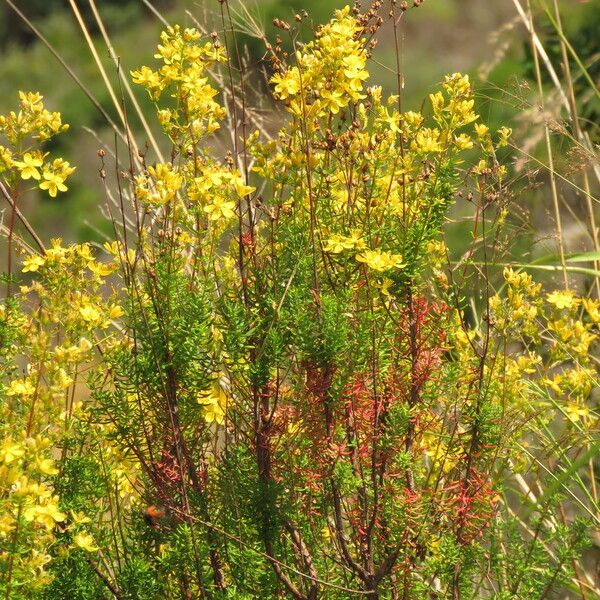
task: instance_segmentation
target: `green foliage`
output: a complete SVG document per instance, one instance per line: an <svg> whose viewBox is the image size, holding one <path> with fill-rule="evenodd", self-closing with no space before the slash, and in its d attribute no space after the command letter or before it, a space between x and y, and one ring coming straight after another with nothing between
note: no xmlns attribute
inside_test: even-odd
<svg viewBox="0 0 600 600"><path fill-rule="evenodd" d="M97 576L84 553L78 552L67 556L60 556L53 560L52 568L53 580L42 593L39 597L43 600L98 600L106 597L104 586Z"/></svg>

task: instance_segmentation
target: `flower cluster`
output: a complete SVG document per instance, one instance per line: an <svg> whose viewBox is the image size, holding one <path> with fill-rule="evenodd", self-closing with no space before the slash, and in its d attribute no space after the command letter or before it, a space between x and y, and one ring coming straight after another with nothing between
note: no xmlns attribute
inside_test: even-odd
<svg viewBox="0 0 600 600"><path fill-rule="evenodd" d="M274 194L281 196L284 210L291 210L298 222L312 212L324 254L329 256L330 268L353 278L356 274L356 262L365 264L370 272L373 285L387 295L395 288L394 282L409 278L417 267L417 256L423 256L433 237L428 233L436 229L441 216L453 201L459 183L455 177L433 178L432 172L443 169L450 173L462 151L478 150L490 179L504 175L495 160L489 130L474 111L474 97L469 77L458 73L446 77L440 91L430 95L431 114L397 110L397 96L384 97L380 87L362 88L363 76L367 75L364 50L358 38L360 27L347 10L336 12L336 18L322 28L316 41L303 47L296 57L296 65L273 77L276 96L285 99L294 119L288 130L282 130L276 139L260 143L256 132L249 141L256 173L272 182ZM351 72L337 66L337 76L308 68L313 63L323 69L338 57L337 52L322 49L333 39L360 68L352 86L353 93L340 91ZM321 91L314 93L315 86L341 86L338 96L344 100L334 111L324 108ZM307 150L304 138L311 131L314 139ZM486 139L475 149L475 139ZM510 133L506 130L499 135L503 139ZM305 188L307 179L311 180L311 189ZM482 175L474 167L473 176Z"/></svg>
<svg viewBox="0 0 600 600"><path fill-rule="evenodd" d="M176 108L157 108L158 118L175 146L186 159L176 166L171 163L160 163L150 166L135 178L135 197L145 205L156 209L167 204L173 204L190 218L185 227L195 230L199 222L218 235L222 234L236 216L239 199L251 195L255 190L233 166L231 159L225 164L212 158L207 149L198 145L203 138L216 130L225 113L223 107L214 99L218 91L208 83L208 71L226 59L222 46L215 36L211 42L202 43L200 32L194 29L184 29L174 26L163 32L155 57L162 60L163 64L156 72L145 66L132 73L134 82L144 86L157 103L166 92L176 100ZM179 242L183 245L189 244L194 238L192 234L179 236Z"/></svg>
<svg viewBox="0 0 600 600"><path fill-rule="evenodd" d="M158 164L148 167L147 172L136 177L136 195L143 203L155 206L163 205L175 199L180 189L183 179L181 175L169 164L158 163Z"/></svg>
<svg viewBox="0 0 600 600"><path fill-rule="evenodd" d="M600 302L592 299L583 299L570 290L558 290L542 295L540 284L534 283L530 275L507 268L504 272L506 290L504 298L496 294L491 300L495 327L499 334L522 346L523 350L508 357L502 376L511 390L511 394L521 407L529 404L537 410L544 407L552 416L557 407L571 424L581 421L590 429L598 421L590 409L590 395L596 383L596 370L590 350L598 342L600 318ZM535 381L535 388L527 384L528 380Z"/></svg>
<svg viewBox="0 0 600 600"><path fill-rule="evenodd" d="M356 260L366 264L367 266L375 271L383 272L395 268L400 268L403 266L402 261L402 256L397 254L392 254L388 252L377 250L368 250L363 253L356 256Z"/></svg>
<svg viewBox="0 0 600 600"><path fill-rule="evenodd" d="M117 268L117 264L98 261L87 244L64 247L59 240L53 240L51 246L42 254L32 254L23 260L22 272L36 276L34 280L20 289L20 305L35 307L26 311L16 309L15 297L0 307L0 328L4 339L13 341L2 349L6 354L0 381L0 439L0 571L13 573L10 586L29 594L50 582L51 556L59 542L57 525L73 541L72 548L91 552L96 548L88 531L81 525L90 520L82 515L70 515L55 488L57 478L68 463L68 441L81 424L89 420L77 389L78 379L94 361L94 347L108 342L111 334L105 330L123 313L115 298L101 291L106 276ZM25 364L23 369L16 368L19 363Z"/></svg>
<svg viewBox="0 0 600 600"><path fill-rule="evenodd" d="M301 116L308 121L313 117L320 117L337 114L350 103L365 98L363 92L363 83L369 75L366 69L367 53L364 47L365 41L359 37L362 29L350 14L350 7L346 7L337 11L334 19L320 28L316 35L316 40L305 45L296 55L296 65L285 69L271 78L276 95L279 99L286 100L288 109L294 115Z"/></svg>
<svg viewBox="0 0 600 600"><path fill-rule="evenodd" d="M153 100L157 101L166 93L177 102L174 108L167 108L159 110L159 119L164 129L174 142L185 151L187 145L197 143L202 137L219 129L219 121L224 117L224 110L214 99L218 92L209 82L207 71L215 64L226 61L226 55L218 40L202 43L200 33L194 28L181 29L178 25L169 28L161 34L161 42L155 55L163 64L157 71L145 66L131 73L134 82L145 87Z"/></svg>
<svg viewBox="0 0 600 600"><path fill-rule="evenodd" d="M17 112L12 111L6 116L0 115L0 136L4 136L8 143L8 147L0 145L0 175L8 184L10 189L18 187L19 179L32 182L54 198L58 193L67 191L66 180L75 170L68 162L60 158L50 159L48 153L41 150L41 144L68 129L68 125L62 123L60 113L45 110L42 97L39 93L29 93L19 92L21 109Z"/></svg>

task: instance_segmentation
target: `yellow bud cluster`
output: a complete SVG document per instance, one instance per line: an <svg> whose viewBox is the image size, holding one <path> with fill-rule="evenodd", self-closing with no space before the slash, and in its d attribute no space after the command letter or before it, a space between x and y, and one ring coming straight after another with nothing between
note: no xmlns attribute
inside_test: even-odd
<svg viewBox="0 0 600 600"><path fill-rule="evenodd" d="M38 93L19 92L21 108L18 112L11 111L7 116L0 115L0 134L6 138L10 147L0 146L0 174L7 183L11 183L11 174L14 170L21 180L35 183L39 189L46 191L51 197L56 197L58 193L67 191L66 180L76 169L61 158L50 160L47 153L42 152L40 148L41 143L68 129L67 125L62 123L60 114L56 112L49 112L44 107L42 96ZM38 145L28 145L32 138Z"/></svg>
<svg viewBox="0 0 600 600"><path fill-rule="evenodd" d="M0 132L7 138L11 145L16 146L24 139L30 137L41 142L45 141L68 129L68 125L62 123L60 112L49 112L44 106L43 98L38 92L25 92L19 91L20 110L11 112L5 116L0 116Z"/></svg>

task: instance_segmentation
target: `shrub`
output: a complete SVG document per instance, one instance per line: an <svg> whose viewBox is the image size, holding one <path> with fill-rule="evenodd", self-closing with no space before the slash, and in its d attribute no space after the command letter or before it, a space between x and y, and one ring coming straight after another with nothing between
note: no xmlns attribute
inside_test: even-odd
<svg viewBox="0 0 600 600"><path fill-rule="evenodd" d="M380 88L367 86L367 63L374 46L367 38L381 23L373 10L365 15L345 7L287 62L283 53L272 52L274 95L288 115L274 137L260 131L250 134L242 80L229 89L228 111L220 101L219 64L233 77L235 65L217 35L205 41L197 30L170 26L162 35L155 68L144 66L132 73L133 81L147 89L170 147L167 160L151 163L131 145L130 164L120 178L114 219L115 239L104 246L104 256L87 244L31 248L19 237L25 256L22 270L34 278L20 287L9 262L6 300L2 314L3 357L0 544L1 588L6 597L95 598L107 592L118 598L502 598L535 597L558 585L569 585L586 525L556 526L547 514L554 498L531 503L534 542L524 541L508 495L510 473L534 461L521 452L559 415L564 430L584 429L592 416L585 404L595 378L589 347L596 341L600 305L567 291L544 296L529 275L506 268L504 295L495 295L487 270L498 250L498 231L507 215L506 169L495 156L511 135L506 127L493 134L475 112L472 86L467 75L449 75L422 112L404 111L401 96L384 97ZM21 112L3 118L2 177L13 208L9 239L13 244L18 197L32 183L56 197L72 169L66 161L48 158L40 143L65 128L56 114L46 112L38 95L21 94ZM450 206L458 200L476 206L474 239L481 249L480 318L467 319L461 269L444 270L447 250L441 236ZM224 124L234 146L220 159L209 140ZM475 247L465 263L475 265Z"/></svg>

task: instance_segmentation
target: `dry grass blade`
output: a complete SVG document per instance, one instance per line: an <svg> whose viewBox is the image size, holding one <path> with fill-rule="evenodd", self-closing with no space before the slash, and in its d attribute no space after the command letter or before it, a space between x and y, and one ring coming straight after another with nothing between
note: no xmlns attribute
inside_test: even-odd
<svg viewBox="0 0 600 600"><path fill-rule="evenodd" d="M150 127L130 85L128 79L121 68L118 56L113 47L109 36L107 32L103 21L97 9L95 0L88 0L91 9L109 52L109 53L115 64L122 85L125 89L139 119L158 159L164 163L164 157L161 151L155 136Z"/></svg>
<svg viewBox="0 0 600 600"><path fill-rule="evenodd" d="M560 260L563 276L563 282L565 289L569 289L569 283L566 266L565 257L565 250L562 220L559 203L558 193L554 171L554 159L548 122L544 116L544 130L549 169L550 183L553 203ZM539 60L539 56L540 52L538 46L539 39L535 32L532 13L529 1L527 3L529 23L529 30L531 37L532 50L534 59L535 73L538 86L539 98L540 106L543 113L545 110L544 92L542 84L542 78ZM562 92L562 88L558 81L559 86ZM519 0L514 0L517 4Z"/></svg>
<svg viewBox="0 0 600 600"><path fill-rule="evenodd" d="M120 119L126 134L126 138L133 151L132 155L135 161L139 162L139 149L131 132L122 106L118 99L108 76L96 49L94 42L91 36L75 0L68 0L75 17L87 43L96 65L112 101L114 107Z"/></svg>
<svg viewBox="0 0 600 600"><path fill-rule="evenodd" d="M32 32L44 45L61 65L96 108L108 124L115 132L121 140L127 143L127 137L123 131L119 128L89 89L60 55L58 52L40 31L22 11L16 6L12 0L4 0L9 7L13 10Z"/></svg>

